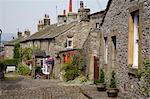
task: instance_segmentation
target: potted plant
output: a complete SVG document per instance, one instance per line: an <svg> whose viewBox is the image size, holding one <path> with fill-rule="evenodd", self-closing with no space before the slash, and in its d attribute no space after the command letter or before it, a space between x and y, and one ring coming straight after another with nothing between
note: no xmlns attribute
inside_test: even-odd
<svg viewBox="0 0 150 99"><path fill-rule="evenodd" d="M115 75L116 75L114 71L112 71L111 76L109 88L107 88L107 91L108 97L117 97L118 95L118 89L116 87L116 80Z"/></svg>
<svg viewBox="0 0 150 99"><path fill-rule="evenodd" d="M97 88L98 91L105 91L106 90L105 79L105 75L103 69L101 69L100 72L99 79L95 81Z"/></svg>

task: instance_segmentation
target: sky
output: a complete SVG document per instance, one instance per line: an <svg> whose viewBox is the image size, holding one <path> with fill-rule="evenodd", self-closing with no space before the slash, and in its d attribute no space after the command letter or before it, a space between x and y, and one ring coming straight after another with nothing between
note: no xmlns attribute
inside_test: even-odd
<svg viewBox="0 0 150 99"><path fill-rule="evenodd" d="M22 33L25 29L29 29L31 32L31 34L35 33L37 30L37 25L39 20L43 19L43 18L45 14L49 14L51 20L51 24L56 23L57 21L57 15L59 14L63 14L63 10L65 9L68 13L69 4L69 0L0 0L0 30L1 28L3 32L2 36L2 40L10 40L14 37L16 37L18 31L22 31ZM91 9L91 13L92 13L103 10L106 7L108 0L83 0L84 2L84 6L85 6ZM73 2L73 12L77 12L77 10L79 7L79 1L81 0L72 0Z"/></svg>

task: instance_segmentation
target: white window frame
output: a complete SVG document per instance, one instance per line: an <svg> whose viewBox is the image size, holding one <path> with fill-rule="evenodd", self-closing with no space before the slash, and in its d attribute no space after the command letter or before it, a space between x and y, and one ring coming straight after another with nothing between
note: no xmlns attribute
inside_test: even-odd
<svg viewBox="0 0 150 99"><path fill-rule="evenodd" d="M105 52L104 50L105 54L104 52L105 59L104 57L105 61L105 65L106 64L108 63L107 59L108 55L108 38L106 37L104 37L104 44L105 48L104 46L105 50L104 48Z"/></svg>
<svg viewBox="0 0 150 99"><path fill-rule="evenodd" d="M73 49L73 37L69 38L67 38L67 49ZM70 47L69 45L70 40L71 41L72 42Z"/></svg>

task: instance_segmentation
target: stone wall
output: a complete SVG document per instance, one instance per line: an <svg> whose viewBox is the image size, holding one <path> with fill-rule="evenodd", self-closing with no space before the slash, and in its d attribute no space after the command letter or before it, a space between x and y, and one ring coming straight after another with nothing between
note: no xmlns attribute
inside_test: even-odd
<svg viewBox="0 0 150 99"><path fill-rule="evenodd" d="M149 57L149 49L150 49L149 45L150 43L149 39L150 22L149 18L150 14L150 1L146 0L141 1L140 3L135 0L132 1L128 0L112 0L112 2L107 13L106 14L103 24L101 28L101 32L103 33L103 37L107 37L108 39L108 59L107 57L108 62L106 66L108 69L106 73L106 76L108 80L111 71L114 70L116 71L117 77L117 85L121 92L127 92L131 91L132 94L136 93L137 90L130 90L133 89L137 89L138 85L137 87L138 80L134 77L130 77L128 74L129 72L128 63L128 40L129 24L128 26L129 18L129 8L136 6L138 6L140 10L139 14L142 16L142 53L141 51L142 57L142 61L147 58ZM112 48L113 47L112 36L116 36L116 53L115 58L116 56L115 64L116 65L112 66L112 59L113 55ZM101 46L101 54L103 55L102 53L104 50L104 46ZM102 61L104 62L104 57L105 56L101 56ZM101 63L102 65L104 64L102 63ZM139 6L142 5L144 6Z"/></svg>
<svg viewBox="0 0 150 99"><path fill-rule="evenodd" d="M13 50L14 48L14 46L5 46L4 49L5 53L5 57L4 55L5 59L12 59L14 54Z"/></svg>

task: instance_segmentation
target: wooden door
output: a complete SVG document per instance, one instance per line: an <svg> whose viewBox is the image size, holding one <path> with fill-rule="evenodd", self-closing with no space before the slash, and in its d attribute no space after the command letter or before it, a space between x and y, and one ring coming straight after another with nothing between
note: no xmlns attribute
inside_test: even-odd
<svg viewBox="0 0 150 99"><path fill-rule="evenodd" d="M97 80L99 77L99 57L98 59L95 55L94 58L94 80Z"/></svg>

